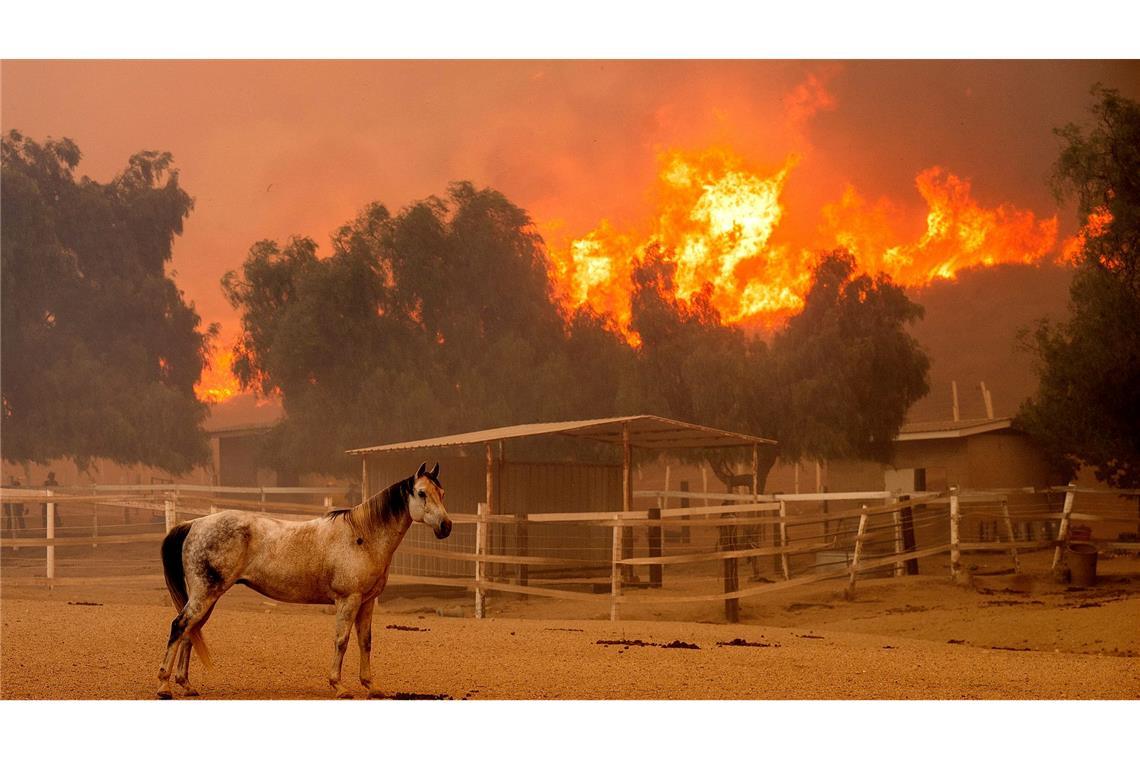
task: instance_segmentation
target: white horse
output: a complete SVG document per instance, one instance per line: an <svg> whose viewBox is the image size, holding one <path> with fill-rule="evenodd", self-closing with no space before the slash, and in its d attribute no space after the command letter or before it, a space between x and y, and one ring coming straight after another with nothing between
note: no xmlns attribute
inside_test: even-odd
<svg viewBox="0 0 1140 760"><path fill-rule="evenodd" d="M337 510L307 522L289 522L240 511L224 511L175 526L162 542L162 554L166 584L179 614L173 620L166 653L159 671L159 698L171 699L171 676L191 697L198 694L188 681L191 644L206 665L210 660L201 631L218 599L235 584L244 584L275 600L297 603L336 605L336 632L329 681L339 699L353 696L339 681L351 625L355 625L360 654L360 680L371 698L380 694L372 688L370 660L372 615L375 601L386 585L391 558L413 521L428 524L440 540L450 535L452 524L443 505L444 491L438 479L439 465L427 472L425 462L414 476L395 483L355 507Z"/></svg>

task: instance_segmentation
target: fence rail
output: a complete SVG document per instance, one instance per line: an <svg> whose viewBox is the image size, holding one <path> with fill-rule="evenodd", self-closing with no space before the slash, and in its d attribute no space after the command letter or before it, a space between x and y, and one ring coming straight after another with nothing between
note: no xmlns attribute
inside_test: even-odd
<svg viewBox="0 0 1140 760"><path fill-rule="evenodd" d="M438 545L416 525L400 548L389 582L461 589L474 592L476 617L485 616L487 595L504 593L608 604L612 620L630 605L724 602L726 617L736 617L739 600L831 579L847 579L846 592L853 596L858 580L878 572L896 576L918 573L918 561L947 556L951 577L963 573L963 553L1007 552L1016 572L1024 552L1052 550L1054 567L1062 560L1075 523L1140 523L1135 493L1070 487L1043 489L1021 488L902 493L881 491L792 494L732 494L679 491L636 491L634 497L657 505L625 512L572 512L490 515L482 504L474 513L452 513L456 528L451 545ZM6 522L0 545L7 549L44 548L47 582L56 581L56 548L157 543L179 519L230 509L268 513L280 519L310 519L329 510L334 488L223 488L160 484L141 486L46 490L0 488L5 505L30 501L44 505L44 526L33 531ZM74 510L92 507L90 526L57 528L55 517L59 504ZM105 512L115 507L164 517L158 522L107 524ZM1100 539L1096 544L1108 550L1140 551L1140 542ZM740 582L741 567L750 570L754 586ZM703 506L668 506L671 499ZM290 502L287 497L298 497L319 503Z"/></svg>

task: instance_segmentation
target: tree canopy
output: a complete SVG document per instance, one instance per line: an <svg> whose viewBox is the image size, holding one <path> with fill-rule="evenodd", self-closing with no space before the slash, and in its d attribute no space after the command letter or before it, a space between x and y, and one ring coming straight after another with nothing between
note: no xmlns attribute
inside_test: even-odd
<svg viewBox="0 0 1140 760"><path fill-rule="evenodd" d="M1083 463L1092 466L1098 479L1116 487L1140 487L1140 189L1140 104L1099 86L1092 91L1097 100L1091 109L1095 119L1091 129L1072 124L1056 131L1065 143L1054 167L1054 187L1059 199L1076 199L1080 222L1095 222L1086 226L1070 292L1070 318L1064 322L1041 321L1025 341L1038 363L1039 387L1036 395L1022 406L1018 421L1041 443L1059 468L1071 475Z"/></svg>
<svg viewBox="0 0 1140 760"><path fill-rule="evenodd" d="M723 323L704 291L686 303L673 296L673 264L659 251L650 251L634 272L633 327L643 340L638 350L639 381L646 406L667 415L774 438L778 446L762 450L764 472L778 456L787 460L853 457L883 460L890 455L891 443L912 403L927 392L928 358L905 328L923 313L886 275L873 278L855 272L855 259L842 250L825 255L817 265L803 311L792 317L773 337L770 347L760 336ZM732 479L729 463L710 453L702 452L725 483Z"/></svg>
<svg viewBox="0 0 1140 760"><path fill-rule="evenodd" d="M142 152L131 157L125 170L105 185L74 174L82 153L71 139L48 140L41 145L12 130L2 138L2 213L2 351L3 457L9 461L74 458L83 466L91 457L105 457L120 463L141 463L181 472L208 458L208 446L200 428L208 408L194 396L211 330L200 330L200 318L165 271L174 239L193 206L192 199L180 186L170 153Z"/></svg>
<svg viewBox="0 0 1140 760"><path fill-rule="evenodd" d="M639 343L634 349L607 318L584 308L569 312L557 299L543 245L526 214L496 191L456 182L444 198L428 198L394 214L374 203L333 235L330 254L322 259L313 240L262 241L252 246L240 273L230 272L222 284L232 304L241 311L243 331L233 366L242 384L264 394L280 394L287 414L269 439L270 460L281 466L332 472L349 470L345 448L516 423L650 413L778 438L779 453L786 456L884 456L910 404L926 390L927 359L904 328L922 313L890 280L855 275L853 258L838 252L823 258L804 313L792 319L769 347L761 337L724 323L706 291L686 300L676 297L671 252L651 246L633 269L631 328ZM727 462L713 458L719 476L731 479Z"/></svg>
<svg viewBox="0 0 1140 760"><path fill-rule="evenodd" d="M222 285L232 304L242 312L243 334L236 351L235 371L243 386L281 395L286 416L270 438L270 458L278 464L327 472L346 471L351 464L342 452L349 447L492 426L616 413L628 356L603 318L586 310L565 314L554 295L542 244L527 214L492 189L477 190L469 183L454 183L444 198L434 197L412 204L394 216L381 204L371 205L333 235L330 255L322 259L313 240L297 237L282 247L268 240L253 245L240 273L229 272Z"/></svg>

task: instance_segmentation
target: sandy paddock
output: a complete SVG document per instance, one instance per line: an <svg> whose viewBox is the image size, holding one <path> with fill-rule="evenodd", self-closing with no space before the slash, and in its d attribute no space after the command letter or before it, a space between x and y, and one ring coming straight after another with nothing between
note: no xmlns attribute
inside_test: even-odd
<svg viewBox="0 0 1140 760"><path fill-rule="evenodd" d="M373 663L376 683L392 697L472 699L915 699L1140 698L1140 563L1134 557L1102 561L1103 584L1091 590L1066 589L1041 572L1019 576L978 576L965 586L930 576L860 581L855 601L842 600L842 582L826 582L745 600L741 625L723 625L717 604L629 608L642 619L610 623L607 605L496 595L491 599L489 620L473 620L470 595L418 596L394 588L387 592L375 615ZM0 588L0 691L5 699L153 699L157 671L173 611L161 581L154 576L108 581L76 579L48 589L35 579L7 573ZM206 630L215 665L207 671L195 660L191 674L204 699L321 699L333 696L324 678L332 649L332 608L275 604L242 587L224 596ZM346 680L361 698L354 642L345 661Z"/></svg>

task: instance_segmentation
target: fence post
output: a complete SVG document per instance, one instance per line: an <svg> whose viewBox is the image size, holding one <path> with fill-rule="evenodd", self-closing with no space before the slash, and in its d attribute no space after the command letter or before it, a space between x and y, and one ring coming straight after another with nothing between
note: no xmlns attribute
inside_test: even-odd
<svg viewBox="0 0 1140 760"><path fill-rule="evenodd" d="M529 556L529 525L524 516L516 516L517 521L515 530L516 548L516 552L521 559ZM524 586L529 585L529 566L520 562L516 567L516 578L519 585Z"/></svg>
<svg viewBox="0 0 1140 760"><path fill-rule="evenodd" d="M1066 492L1062 515L1057 538L1057 543L1052 564L1052 568L1056 568L1063 554L1065 544L1068 538L1070 517L1075 499L1075 493L1076 483L1071 481Z"/></svg>
<svg viewBox="0 0 1140 760"><path fill-rule="evenodd" d="M485 578L485 568L483 560L477 559L475 563L475 617L482 620L485 616L486 595L482 585ZM486 555L486 539L487 533L485 520L487 513L487 502L479 502L477 506L478 520L476 524L475 551L477 555Z"/></svg>
<svg viewBox="0 0 1140 760"><path fill-rule="evenodd" d="M1017 538L1014 532L1007 499L1003 497L1001 500L1001 506L1003 519L1008 537L1011 544L1010 549L1010 553L1014 567L1014 573L1020 573L1020 566L1016 543Z"/></svg>
<svg viewBox="0 0 1140 760"><path fill-rule="evenodd" d="M681 542L686 544L690 543L690 528L686 525L680 528L680 538ZM690 491L689 481L685 480L680 480L680 491L685 492ZM687 508L691 505L688 497L681 497L679 505L683 508ZM690 520L690 515L686 514L681 517L684 522Z"/></svg>
<svg viewBox="0 0 1140 760"><path fill-rule="evenodd" d="M92 524L92 539L93 543L91 545L92 549L96 549L98 545L96 542L99 534L98 511L98 503L93 501L92 508L93 521Z"/></svg>
<svg viewBox="0 0 1140 760"><path fill-rule="evenodd" d="M610 620L615 623L619 618L619 604L622 581L622 566L620 562L622 558L623 548L623 529L619 522L613 527L612 538L611 599Z"/></svg>
<svg viewBox="0 0 1140 760"><path fill-rule="evenodd" d="M861 512L853 554L850 569L848 585L844 595L846 599L851 600L854 596L854 589L862 552L868 517L865 504L861 506Z"/></svg>
<svg viewBox="0 0 1140 760"><path fill-rule="evenodd" d="M54 492L48 491L48 501L46 507L46 515L45 536L48 542L46 549L46 578L50 581L55 578L55 548L54 544L55 534L55 513L57 505L52 498Z"/></svg>
<svg viewBox="0 0 1140 760"><path fill-rule="evenodd" d="M960 531L960 507L958 486L950 486L950 525L951 571L952 579L958 580L961 570Z"/></svg>
<svg viewBox="0 0 1140 760"><path fill-rule="evenodd" d="M780 522L779 527L781 548L786 550L788 545L786 519L787 515L786 508L786 502L783 500L779 500L779 514ZM790 576L787 552L783 551L780 556L783 575L785 580L789 580Z"/></svg>
<svg viewBox="0 0 1140 760"><path fill-rule="evenodd" d="M650 524L648 528L648 557L662 557L662 528L660 524L656 525ZM663 565L656 564L649 566L649 584L651 588L661 588L663 577ZM650 521L661 521L661 512L664 507L665 497L659 495L657 499L657 507L648 509L648 517Z"/></svg>
<svg viewBox="0 0 1140 760"><path fill-rule="evenodd" d="M894 533L894 550L897 556L905 553L903 536L901 515L898 507L899 502L898 498L892 496L889 501L896 509L891 513ZM904 562L900 561L896 561L894 567L894 573L895 577L900 577L906 574L906 570Z"/></svg>

